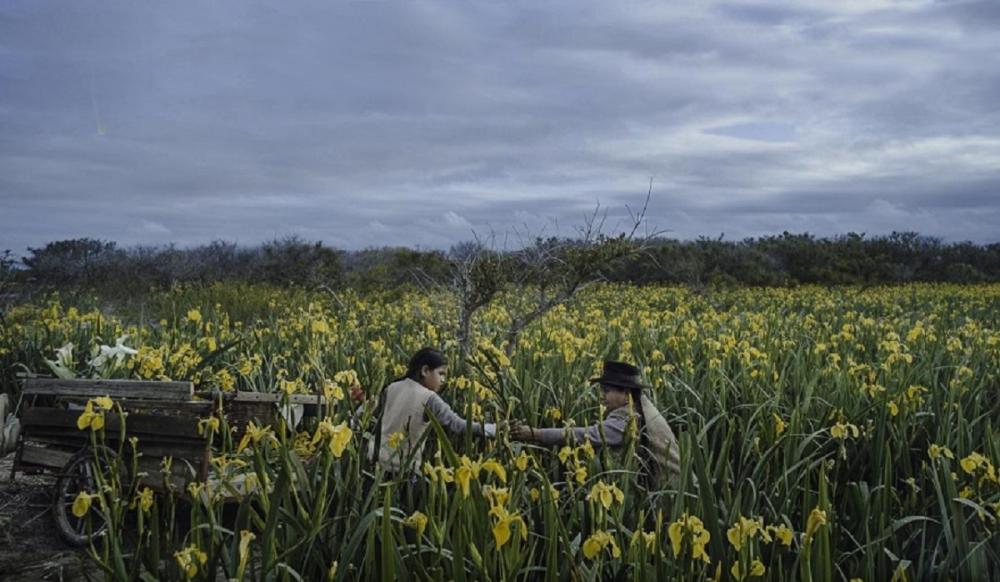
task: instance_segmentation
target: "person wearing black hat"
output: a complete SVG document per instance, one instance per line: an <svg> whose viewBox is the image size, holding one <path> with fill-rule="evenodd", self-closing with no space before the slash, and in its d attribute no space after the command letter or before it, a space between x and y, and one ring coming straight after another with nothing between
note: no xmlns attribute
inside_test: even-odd
<svg viewBox="0 0 1000 582"><path fill-rule="evenodd" d="M559 428L535 428L524 425L516 425L511 428L511 435L513 439L547 445L561 445L570 442L580 443L589 442L594 446L604 446L619 448L626 444L630 421L635 418L639 436L639 445L636 450L647 477L652 481L664 479L673 483L680 475L679 448L676 437L663 416L643 391L644 386L639 381L640 372L637 367L623 362L605 361L602 376L589 380L602 388L604 404L608 412L604 420L600 423L585 427Z"/></svg>

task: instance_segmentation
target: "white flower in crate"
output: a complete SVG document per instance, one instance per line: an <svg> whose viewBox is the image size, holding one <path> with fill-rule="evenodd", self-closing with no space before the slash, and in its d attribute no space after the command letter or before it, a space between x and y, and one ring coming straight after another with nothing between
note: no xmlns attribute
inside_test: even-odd
<svg viewBox="0 0 1000 582"><path fill-rule="evenodd" d="M124 335L116 339L116 343L114 346L100 345L99 352L89 363L93 368L102 369L108 366L116 366L124 362L126 356L131 356L137 354L137 350L124 345L129 336Z"/></svg>
<svg viewBox="0 0 1000 582"><path fill-rule="evenodd" d="M67 379L71 379L76 377L76 375L73 352L74 347L74 343L68 343L55 351L56 355L55 360L45 360L49 367L58 378Z"/></svg>

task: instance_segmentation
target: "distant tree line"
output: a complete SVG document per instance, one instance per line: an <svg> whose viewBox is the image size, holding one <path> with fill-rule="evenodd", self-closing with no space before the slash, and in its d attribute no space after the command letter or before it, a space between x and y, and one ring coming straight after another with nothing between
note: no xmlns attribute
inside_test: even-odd
<svg viewBox="0 0 1000 582"><path fill-rule="evenodd" d="M612 276L614 280L641 283L675 283L697 285L793 286L803 284L835 285L858 284L866 285L923 282L978 283L1000 281L1000 242L981 246L970 242L943 243L939 238L922 236L914 232L894 232L890 235L869 237L854 233L828 238L818 238L807 233L795 234L786 231L780 235L732 241L703 238L694 241L656 240L644 254L624 263Z"/></svg>
<svg viewBox="0 0 1000 582"><path fill-rule="evenodd" d="M344 251L291 236L252 247L220 241L192 248L137 246L123 248L112 242L84 238L52 242L40 248L29 248L26 256L17 261L9 251L0 254L0 293L30 290L89 290L113 296L135 295L180 284L207 284L228 280L308 287L393 289L409 285L445 284L453 278L457 256L468 255L469 244L459 245L449 251L390 248ZM706 238L690 241L657 238L646 241L641 251L607 266L602 275L609 280L645 284L792 286L802 284L890 284L912 282L942 282L971 283L1000 281L1000 243L980 245L969 242L945 243L939 239L908 232L869 237L854 233L828 238L786 232L781 235L730 241ZM507 272L515 282L530 282L533 277L515 271L524 261L512 260ZM539 249L553 242L571 250L573 241L537 240L532 248ZM507 251L499 256L516 257L520 251Z"/></svg>

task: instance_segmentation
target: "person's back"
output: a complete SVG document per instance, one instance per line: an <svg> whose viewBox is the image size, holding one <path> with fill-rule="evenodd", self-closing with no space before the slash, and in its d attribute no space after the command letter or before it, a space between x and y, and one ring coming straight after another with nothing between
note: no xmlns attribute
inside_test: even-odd
<svg viewBox="0 0 1000 582"><path fill-rule="evenodd" d="M405 467L420 467L422 455L420 442L428 423L425 413L427 403L436 393L410 378L404 378L391 384L385 388L385 398L381 420L381 428L379 437L380 447L378 458L379 465L384 471L399 472ZM369 446L369 459L374 457L374 441Z"/></svg>
<svg viewBox="0 0 1000 582"><path fill-rule="evenodd" d="M471 428L472 435L494 437L496 433L496 425L492 423L468 422L452 410L438 393L445 384L447 361L441 353L433 348L425 347L415 353L408 363L406 375L385 387L382 394L377 416L380 427L376 436L379 450L377 459L380 469L393 473L412 473L422 462L422 440L432 417L446 430L453 434L460 434ZM376 461L375 442L368 445L368 458Z"/></svg>
<svg viewBox="0 0 1000 582"><path fill-rule="evenodd" d="M680 462L679 445L676 437L663 415L646 395L641 395L641 404L645 422L644 429L646 433L648 445L656 466L652 475L654 482L658 479L670 484L676 484L680 476Z"/></svg>

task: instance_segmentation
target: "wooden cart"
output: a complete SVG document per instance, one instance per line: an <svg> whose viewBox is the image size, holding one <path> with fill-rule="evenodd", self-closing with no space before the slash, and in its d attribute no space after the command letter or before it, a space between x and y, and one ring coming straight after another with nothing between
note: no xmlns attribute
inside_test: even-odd
<svg viewBox="0 0 1000 582"><path fill-rule="evenodd" d="M117 469L122 483L129 483L131 476L123 473L132 465L132 458L118 460L117 451L130 456L132 447L127 443L120 448L121 422L116 413L106 412L103 450L94 451L89 429L79 430L77 422L88 400L109 395L125 412L125 439L136 437L138 452L137 467L142 477L138 483L161 492L168 487L176 492L184 492L190 481L205 481L210 475L211 444L199 430L199 421L222 412L229 427L235 430L234 438L240 438L249 420L268 425L276 420L279 395L253 392L215 393L197 399L191 382L30 378L24 381L21 421L22 430L15 456L11 478L17 473L52 473L56 478L53 497L52 513L57 529L67 542L81 546L104 531L103 525L92 522L89 533L85 521L72 514L72 504L80 492L95 492L99 475L108 476ZM321 396L296 395L291 397L291 403L304 405L304 415L314 415L324 401ZM165 477L160 469L165 457L172 457L171 473Z"/></svg>

